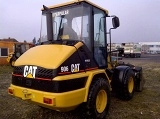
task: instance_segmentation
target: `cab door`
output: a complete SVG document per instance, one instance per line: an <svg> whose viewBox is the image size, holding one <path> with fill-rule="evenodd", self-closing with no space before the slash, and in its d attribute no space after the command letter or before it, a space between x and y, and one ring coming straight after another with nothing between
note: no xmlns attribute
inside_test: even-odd
<svg viewBox="0 0 160 119"><path fill-rule="evenodd" d="M106 42L105 38L106 40L105 25L105 13L103 11L96 8L93 9L94 17L94 57L96 61L100 68L102 67L106 67L107 65L107 49Z"/></svg>

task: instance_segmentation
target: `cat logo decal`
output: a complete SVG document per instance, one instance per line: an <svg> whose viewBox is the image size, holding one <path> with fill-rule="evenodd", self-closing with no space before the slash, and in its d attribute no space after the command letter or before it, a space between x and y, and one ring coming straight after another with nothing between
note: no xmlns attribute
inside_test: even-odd
<svg viewBox="0 0 160 119"><path fill-rule="evenodd" d="M37 68L36 66L25 66L24 69L23 76L27 78L35 78L35 76Z"/></svg>

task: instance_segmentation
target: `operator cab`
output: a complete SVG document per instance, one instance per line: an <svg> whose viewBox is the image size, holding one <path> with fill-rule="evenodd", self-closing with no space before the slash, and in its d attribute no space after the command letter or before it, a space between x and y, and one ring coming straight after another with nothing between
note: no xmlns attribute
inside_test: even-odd
<svg viewBox="0 0 160 119"><path fill-rule="evenodd" d="M29 43L15 43L14 48L15 51L14 52L16 59L17 59L25 52L30 48L34 46L33 45Z"/></svg>
<svg viewBox="0 0 160 119"><path fill-rule="evenodd" d="M83 0L80 2L76 1L67 3L66 5L52 6L48 8L44 6L44 8L42 11L42 23L41 36L41 40L42 44L46 42L50 42L54 43L63 44L66 42L73 42L73 46L74 45L78 42L82 42L85 44L95 60L99 67L107 67L107 53L106 22L106 18L108 15L108 11L91 3L88 1ZM115 22L114 26L118 25Z"/></svg>

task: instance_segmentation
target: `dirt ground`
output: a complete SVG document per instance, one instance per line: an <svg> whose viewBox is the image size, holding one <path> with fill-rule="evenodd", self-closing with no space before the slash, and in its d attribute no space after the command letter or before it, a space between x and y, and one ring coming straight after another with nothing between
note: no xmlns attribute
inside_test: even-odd
<svg viewBox="0 0 160 119"><path fill-rule="evenodd" d="M143 55L142 58L124 58L123 61L126 62L131 63L138 66L142 66L143 67L143 71L144 77L146 81L143 92L136 92L133 99L129 101L124 101L120 100L113 96L111 98L111 104L110 108L109 113L106 118L111 119L125 119L123 118L130 119L160 119L160 55L158 56L152 55L154 56ZM9 86L11 82L11 76L12 68L9 66L0 66L0 118L3 119L79 119L78 111L74 111L66 113L61 113L53 111L48 109L44 109L40 107L29 102L23 101L20 99L11 96L7 94L7 89Z"/></svg>

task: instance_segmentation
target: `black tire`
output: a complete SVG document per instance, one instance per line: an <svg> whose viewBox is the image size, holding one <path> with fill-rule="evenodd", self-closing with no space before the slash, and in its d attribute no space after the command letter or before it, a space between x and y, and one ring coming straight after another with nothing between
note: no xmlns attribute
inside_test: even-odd
<svg viewBox="0 0 160 119"><path fill-rule="evenodd" d="M118 76L114 77L114 79L113 90L118 98L125 100L129 100L133 98L135 87L135 78L134 73L132 69L129 69L123 78L121 82L120 79L119 79L115 81L115 78L117 78L120 76L116 77Z"/></svg>
<svg viewBox="0 0 160 119"><path fill-rule="evenodd" d="M127 73L123 83L124 87L123 94L122 95L124 99L129 100L133 98L135 87L135 77L134 73L132 69L130 69ZM131 87L130 85L131 82Z"/></svg>
<svg viewBox="0 0 160 119"><path fill-rule="evenodd" d="M110 91L109 84L107 80L102 78L98 78L92 82L89 92L88 97L88 99L85 106L86 108L85 112L86 114L87 119L105 119L106 116L108 112L110 104ZM103 97L104 95L104 98L102 98L102 101L99 96L101 95ZM98 106L97 102L100 102ZM106 101L105 99L106 97ZM99 109L98 107L99 105Z"/></svg>

